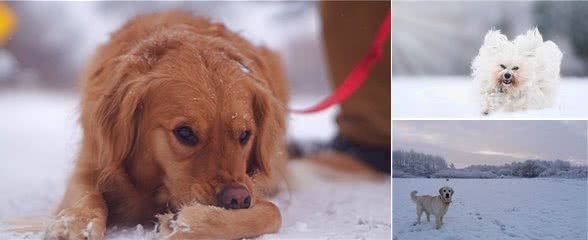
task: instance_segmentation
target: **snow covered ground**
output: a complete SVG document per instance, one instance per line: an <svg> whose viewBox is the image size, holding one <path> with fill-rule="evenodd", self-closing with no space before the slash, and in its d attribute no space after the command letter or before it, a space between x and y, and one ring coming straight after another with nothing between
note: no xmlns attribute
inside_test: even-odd
<svg viewBox="0 0 588 240"><path fill-rule="evenodd" d="M394 76L392 86L392 104L393 116L400 118L499 118L559 118L563 117L576 118L588 118L588 110L585 105L588 100L588 79L580 78L562 78L558 104L554 107L548 109L509 113L505 112L497 112L488 116L482 116L477 96L470 77L465 76L445 77L420 77Z"/></svg>
<svg viewBox="0 0 588 240"><path fill-rule="evenodd" d="M45 215L60 199L64 191L66 179L72 168L73 160L79 146L80 131L76 122L78 115L78 96L70 93L63 93L36 91L20 91L14 92L0 91L0 193L0 222L20 217ZM336 180L326 178L318 172L316 167L301 161L291 161L292 179L292 189L281 193L273 200L281 208L283 219L283 226L278 234L266 235L261 239L389 239L391 234L390 213L390 178L383 181L364 180L348 176L342 176ZM336 132L333 120L335 108L320 114L304 116L290 115L290 138L304 140L328 140ZM107 233L107 239L153 239L155 235L152 230L139 227L130 229L120 229ZM16 236L10 233L0 232L0 239L40 239L41 235L37 234ZM292 107L305 107L319 100L314 98L302 98Z"/></svg>
<svg viewBox="0 0 588 240"><path fill-rule="evenodd" d="M395 178L393 185L393 240L458 240L495 239L508 240L537 239L556 240L560 239L573 240L583 240L588 239L587 222L588 216L587 193L588 185L586 179L576 180L548 178L532 179L453 179L448 182L444 179L424 179L420 178L404 179ZM438 195L438 189L445 185L451 186L455 192L452 203L445 218L444 225L439 231L434 228L434 217L428 224L423 213L421 225L413 225L416 221L415 204L410 200L409 193L414 190L418 190L418 195Z"/></svg>

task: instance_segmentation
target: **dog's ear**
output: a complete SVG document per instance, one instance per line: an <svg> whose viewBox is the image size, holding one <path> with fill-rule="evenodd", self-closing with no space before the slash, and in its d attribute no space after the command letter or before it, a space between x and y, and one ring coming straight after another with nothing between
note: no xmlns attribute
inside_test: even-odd
<svg viewBox="0 0 588 240"><path fill-rule="evenodd" d="M485 56L492 56L502 51L512 45L508 40L508 39L505 35L501 34L500 30L495 30L493 29L488 31L484 38L484 42L479 51L479 54L477 58Z"/></svg>
<svg viewBox="0 0 588 240"><path fill-rule="evenodd" d="M534 57L535 55L535 50L543 43L543 39L541 34L538 29L539 28L535 28L530 30L525 33L527 34L517 36L513 42L521 54L526 57Z"/></svg>
<svg viewBox="0 0 588 240"><path fill-rule="evenodd" d="M508 41L508 38L503 34L502 34L500 30L495 30L493 29L488 31L484 38L484 45L494 47L498 47L503 43Z"/></svg>
<svg viewBox="0 0 588 240"><path fill-rule="evenodd" d="M439 195L442 195L442 192L443 188L440 188L439 191Z"/></svg>
<svg viewBox="0 0 588 240"><path fill-rule="evenodd" d="M285 107L274 97L272 92L265 87L256 84L253 99L253 111L257 130L254 140L252 152L248 161L247 172L250 175L260 174L266 177L271 177L270 161L278 156L275 154L286 154L277 150L284 144L281 138L285 133Z"/></svg>
<svg viewBox="0 0 588 240"><path fill-rule="evenodd" d="M104 63L101 68L92 75L89 81L102 81L108 83L100 92L107 93L99 97L95 104L94 111L89 114L89 118L82 121L91 122L89 131L96 133L95 140L97 151L98 164L101 170L98 181L100 186L107 186L110 177L121 168L124 161L131 153L135 143L144 100L149 88L150 80L146 75L157 63L166 52L178 46L179 41L163 38L150 41L144 41L127 54L110 60Z"/></svg>

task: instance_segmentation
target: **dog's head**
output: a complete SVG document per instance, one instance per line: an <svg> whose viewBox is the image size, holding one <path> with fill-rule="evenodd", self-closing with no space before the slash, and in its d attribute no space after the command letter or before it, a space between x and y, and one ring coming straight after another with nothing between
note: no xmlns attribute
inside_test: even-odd
<svg viewBox="0 0 588 240"><path fill-rule="evenodd" d="M96 105L91 121L98 134L102 172L99 179L103 188L108 188L109 184L120 184L116 179L126 178L137 188L149 189L157 186L153 193L162 203L177 209L183 204L194 202L231 208L247 208L256 202L255 180L270 176L270 159L274 158L280 141L281 130L286 126L283 119L284 108L274 96L265 82L258 80L269 77L263 75L264 60L249 56L245 58L230 42L204 36L196 37L192 34L183 35L183 30L173 33L163 33L140 43L127 55L108 61L95 75L96 81L109 81L113 84L103 91L109 93L100 98Z"/></svg>
<svg viewBox="0 0 588 240"><path fill-rule="evenodd" d="M543 40L539 32L536 28L520 36L511 41L497 30L491 30L486 35L478 56L475 59L472 65L473 75L479 79L487 79L491 81L487 83L491 88L501 87L499 89L515 89L526 85L530 80L534 78L534 60L536 49L542 44Z"/></svg>
<svg viewBox="0 0 588 240"><path fill-rule="evenodd" d="M453 196L454 192L452 188L447 186L445 186L441 188L440 187L439 192L440 198L446 203L451 203L452 199L452 194Z"/></svg>
<svg viewBox="0 0 588 240"><path fill-rule="evenodd" d="M501 84L503 88L513 88L525 84L528 80L528 68L524 61L519 61L515 58L500 60L498 65L495 70L494 77L497 86Z"/></svg>

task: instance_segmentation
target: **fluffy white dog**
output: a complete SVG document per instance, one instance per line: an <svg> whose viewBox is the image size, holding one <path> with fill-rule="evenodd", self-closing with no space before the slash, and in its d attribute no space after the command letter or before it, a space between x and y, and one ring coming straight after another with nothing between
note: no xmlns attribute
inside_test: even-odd
<svg viewBox="0 0 588 240"><path fill-rule="evenodd" d="M509 41L505 35L501 34L499 30L491 30L486 34L484 42L471 66L472 74L476 85L479 89L482 96L482 113L486 115L497 110L508 111L522 111L530 109L541 109L553 106L560 79L560 67L563 55L557 45L551 41L544 42L541 33L535 28L522 35L517 36L513 41Z"/></svg>

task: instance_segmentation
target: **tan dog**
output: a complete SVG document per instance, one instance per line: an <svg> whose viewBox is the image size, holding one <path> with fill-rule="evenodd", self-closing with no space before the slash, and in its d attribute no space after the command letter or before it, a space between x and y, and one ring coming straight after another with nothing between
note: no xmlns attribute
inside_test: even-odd
<svg viewBox="0 0 588 240"><path fill-rule="evenodd" d="M427 195L417 196L417 191L412 191L410 195L412 201L416 203L417 220L417 224L421 224L421 216L424 211L427 217L427 222L431 221L430 220L430 214L435 215L436 219L436 229L440 229L443 224L443 218L447 211L451 202L452 196L454 192L452 188L446 186L439 189L439 196L433 196Z"/></svg>
<svg viewBox="0 0 588 240"><path fill-rule="evenodd" d="M281 216L278 207L264 199L275 190L280 177L284 175L286 154L285 142L287 86L278 57L265 48L255 47L220 24L211 23L207 19L193 17L189 13L173 11L140 16L133 19L111 35L110 41L98 49L82 77L81 123L83 131L81 147L73 174L54 220L46 232L46 239L103 239L106 226L129 226L157 223L161 237L175 239L230 239L247 238L278 231L281 224Z"/></svg>

